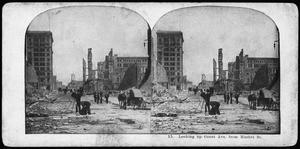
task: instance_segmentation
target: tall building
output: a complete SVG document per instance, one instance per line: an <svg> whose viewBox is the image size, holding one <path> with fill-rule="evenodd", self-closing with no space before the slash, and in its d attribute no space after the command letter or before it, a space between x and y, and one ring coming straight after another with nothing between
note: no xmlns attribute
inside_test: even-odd
<svg viewBox="0 0 300 149"><path fill-rule="evenodd" d="M219 74L219 79L223 79L222 80L226 79L226 74L223 69L223 57L222 48L218 49L218 68L219 72L218 70Z"/></svg>
<svg viewBox="0 0 300 149"><path fill-rule="evenodd" d="M181 85L183 81L183 41L184 43L183 37L183 33L180 31L161 31L159 30L156 32L157 36L157 54L158 62L164 67L167 72L168 79L169 85L172 85L181 86Z"/></svg>
<svg viewBox="0 0 300 149"><path fill-rule="evenodd" d="M216 82L216 78L217 74L215 73L217 73L216 69L217 71L217 65L215 59L213 59L213 82Z"/></svg>
<svg viewBox="0 0 300 149"><path fill-rule="evenodd" d="M83 82L87 81L86 80L86 62L83 57Z"/></svg>
<svg viewBox="0 0 300 149"><path fill-rule="evenodd" d="M53 79L53 53L52 46L53 40L51 31L27 31L26 33L25 42L25 46L26 56L25 58L28 63L34 66L35 69L38 77L38 85L40 86L44 86L49 90L53 89Z"/></svg>
<svg viewBox="0 0 300 149"><path fill-rule="evenodd" d="M229 62L228 65L228 75L229 79L233 79L240 80L244 83L246 89L249 89L250 86L258 69L262 66L266 64L268 65L268 78L269 78L268 82L271 83L275 76L277 70L278 72L279 70L279 58L256 57L250 57L246 54L244 57L243 48L237 57L236 55L236 61L234 62Z"/></svg>
<svg viewBox="0 0 300 149"><path fill-rule="evenodd" d="M93 74L92 59L92 48L88 48L88 79L95 79L93 78Z"/></svg>

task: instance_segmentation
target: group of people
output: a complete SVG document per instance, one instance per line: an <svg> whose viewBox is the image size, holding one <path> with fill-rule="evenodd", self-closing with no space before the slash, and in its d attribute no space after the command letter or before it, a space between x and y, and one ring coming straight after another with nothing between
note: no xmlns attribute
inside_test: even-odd
<svg viewBox="0 0 300 149"><path fill-rule="evenodd" d="M71 94L72 97L75 98L76 104L76 113L80 114L81 115L85 115L89 114L89 115L91 114L91 110L90 109L91 103L88 101L81 101L81 97L83 96L83 89L81 88L77 90L71 90L72 93ZM82 105L82 109L81 107Z"/></svg>
<svg viewBox="0 0 300 149"><path fill-rule="evenodd" d="M229 104L229 100L231 105L232 103L233 96L234 96L236 100L236 104L238 104L238 99L240 95L240 93L238 92L234 94L232 91L226 91L224 95L224 102L228 104Z"/></svg>
<svg viewBox="0 0 300 149"><path fill-rule="evenodd" d="M200 89L200 96L204 98L205 102L205 113L209 112L207 113L211 115L216 115L216 114L220 115L220 109L219 111L220 103L217 101L210 101L210 98L213 94L213 89L206 90L202 89Z"/></svg>
<svg viewBox="0 0 300 149"><path fill-rule="evenodd" d="M103 100L103 94L106 102L107 103L108 103L109 93L108 92L104 93L103 93L99 91L95 91L93 95L94 95L94 102L98 104L99 104L99 101L101 105Z"/></svg>

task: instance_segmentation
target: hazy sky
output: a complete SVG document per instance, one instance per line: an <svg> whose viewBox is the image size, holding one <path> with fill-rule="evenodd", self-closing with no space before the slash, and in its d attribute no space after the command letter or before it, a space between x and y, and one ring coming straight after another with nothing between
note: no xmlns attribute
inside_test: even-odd
<svg viewBox="0 0 300 149"><path fill-rule="evenodd" d="M88 48L92 48L93 56L93 68L96 69L97 63L99 61L103 61L105 57L112 47L114 50L114 54L118 54L118 56L148 56L147 51L144 47L144 41L147 37L148 24L141 16L131 11L125 9L110 7L100 7L68 7L51 10L41 14L34 19L29 26L28 30L49 30L49 17L50 15L50 29L53 34L53 63L54 73L59 81L63 81L65 85L70 82L72 73L76 74L76 80L82 80L82 57L87 61L87 56Z"/></svg>
<svg viewBox="0 0 300 149"><path fill-rule="evenodd" d="M213 67L213 57L218 61L218 49L223 48L223 68L227 70L228 62L234 61L236 56L244 48L244 55L247 54L251 57L278 57L277 50L274 50L274 41L277 40L277 33L275 24L265 15L259 12L248 9L224 7L193 7L188 8L180 9L169 12L159 19L152 32L152 35L154 39L154 45L156 45L157 38L156 31L159 30L173 30L182 31L184 40L183 47L184 52L183 67L183 71L184 75L187 75L187 79L191 81L195 84L201 83L201 75L202 73L206 74L206 80L212 80ZM155 52L157 47L154 46Z"/></svg>
<svg viewBox="0 0 300 149"><path fill-rule="evenodd" d="M218 59L218 48L223 48L223 68L227 69L228 62L234 61L241 49L244 49L244 54L248 54L251 57L277 57L277 50L274 50L274 41L277 40L277 33L275 24L265 15L257 11L248 9L224 7L191 7L172 11L162 16L152 30L152 35L154 43L154 51L156 51L156 30L171 30L182 31L184 40L183 46L184 54L184 75L196 85L200 82L202 73L206 74L207 80L212 80L212 58ZM82 58L87 59L87 48L93 48L93 66L95 70L98 61L103 61L110 48L114 48L114 53L120 56L148 56L147 51L143 45L144 41L147 37L147 31L148 27L147 23L140 15L128 10L115 7L90 7L68 7L51 10L43 13L36 17L29 26L29 30L49 30L49 16L51 16L50 25L50 29L53 34L53 55L54 75L57 75L57 79L65 84L70 83L70 77L73 72L76 76L76 80L82 80Z"/></svg>

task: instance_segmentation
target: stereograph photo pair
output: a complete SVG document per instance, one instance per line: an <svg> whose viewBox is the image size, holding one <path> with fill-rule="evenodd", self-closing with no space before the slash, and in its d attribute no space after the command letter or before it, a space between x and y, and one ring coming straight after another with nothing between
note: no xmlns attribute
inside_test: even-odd
<svg viewBox="0 0 300 149"><path fill-rule="evenodd" d="M138 4L120 3L97 3L85 6L83 3L69 4L51 3L38 5L34 3L16 3L4 5L3 22L4 55L18 55L20 59L10 64L11 59L4 57L4 85L7 90L3 102L3 138L7 146L148 146L244 146L289 146L294 144L296 139L297 121L297 96L293 97L298 89L291 81L296 82L297 65L297 54L288 54L296 52L297 10L294 4L245 4L161 3ZM24 12L25 19L15 15L14 9ZM20 95L11 94L20 89ZM15 104L8 104L12 100L16 100ZM16 25L16 19L23 23ZM10 109L18 109L13 114ZM24 31L16 33L17 28ZM71 141L75 139L82 140L77 142ZM15 45L16 40L21 45ZM284 102L280 102L283 96Z"/></svg>

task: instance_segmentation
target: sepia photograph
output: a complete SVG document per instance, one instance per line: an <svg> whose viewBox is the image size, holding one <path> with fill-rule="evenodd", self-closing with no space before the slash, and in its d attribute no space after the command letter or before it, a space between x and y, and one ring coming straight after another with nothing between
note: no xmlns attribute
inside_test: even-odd
<svg viewBox="0 0 300 149"><path fill-rule="evenodd" d="M2 126L4 142L8 146L215 146L292 146L297 139L298 123L298 88L297 84L298 64L297 8L292 4L263 4L251 3L247 4L186 3L32 3L7 3L3 10L3 51L4 55L3 76L5 93L2 102ZM19 9L26 17L21 18L13 9Z"/></svg>

